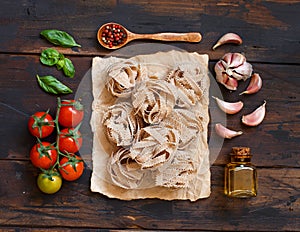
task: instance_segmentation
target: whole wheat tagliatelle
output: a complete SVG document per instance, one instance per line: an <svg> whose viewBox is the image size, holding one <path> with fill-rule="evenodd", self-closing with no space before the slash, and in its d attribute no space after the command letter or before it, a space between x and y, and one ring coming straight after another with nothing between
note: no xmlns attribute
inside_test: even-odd
<svg viewBox="0 0 300 232"><path fill-rule="evenodd" d="M93 164L93 170L91 180L91 190L105 195L109 197L125 200L148 198L158 198L168 200L177 199L195 201L201 198L210 197L210 176L209 153L207 141L207 130L209 120L208 107L209 78L208 73L208 56L188 52L174 51L163 52L147 55L141 55L126 59L114 57L104 58L94 57L92 67L92 84L94 100L92 106L91 126L93 134L93 148L92 152Z"/></svg>

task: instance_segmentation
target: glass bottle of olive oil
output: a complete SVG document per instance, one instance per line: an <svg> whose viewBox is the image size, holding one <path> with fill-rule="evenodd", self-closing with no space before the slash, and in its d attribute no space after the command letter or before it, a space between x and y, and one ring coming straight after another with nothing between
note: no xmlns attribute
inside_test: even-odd
<svg viewBox="0 0 300 232"><path fill-rule="evenodd" d="M234 197L242 198L253 197L257 195L257 174L256 167L251 163L251 159L250 148L246 147L233 147L230 156L231 162L226 165L225 170L225 182L224 191L227 196Z"/></svg>

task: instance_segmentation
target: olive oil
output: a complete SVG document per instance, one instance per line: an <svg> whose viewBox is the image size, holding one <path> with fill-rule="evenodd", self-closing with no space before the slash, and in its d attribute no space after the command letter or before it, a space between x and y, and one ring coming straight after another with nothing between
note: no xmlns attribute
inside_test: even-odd
<svg viewBox="0 0 300 232"><path fill-rule="evenodd" d="M251 163L251 159L250 148L246 147L233 147L230 155L231 161L226 165L225 170L225 181L224 192L227 196L234 197L245 198L249 197L253 197L257 195L257 174L256 167Z"/></svg>

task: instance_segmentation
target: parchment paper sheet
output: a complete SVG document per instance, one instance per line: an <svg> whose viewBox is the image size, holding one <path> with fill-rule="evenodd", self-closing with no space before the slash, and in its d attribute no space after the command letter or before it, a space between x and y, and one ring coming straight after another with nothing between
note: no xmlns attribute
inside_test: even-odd
<svg viewBox="0 0 300 232"><path fill-rule="evenodd" d="M103 114L108 107L115 103L116 99L106 90L105 85L107 78L107 69L116 62L124 60L123 58L111 57L106 58L94 57L92 65L92 87L93 95L92 114L90 122L93 134L93 148L92 152L93 166L93 170L91 180L91 191L100 193L112 198L117 198L122 200L126 200L150 198L157 198L167 200L173 200L177 199L195 201L201 198L207 198L210 194L210 175L209 152L207 141L207 128L209 120L208 107L209 100L208 95L208 91L204 92L204 95L199 103L199 109L204 117L204 131L200 133L198 141L198 151L196 155L201 156L202 162L198 169L197 175L187 188L176 188L156 187L141 189L124 189L112 184L106 167L108 159L114 149L111 143L106 139L105 130L101 122ZM172 50L168 52L163 52L147 55L141 55L130 58L132 60L146 65L151 75L155 75L162 78L172 69L177 68L179 64L185 64L199 66L208 71L208 55L205 54L201 55L197 53L191 53ZM205 75L206 80L202 82L206 84L205 88L209 90L209 76Z"/></svg>

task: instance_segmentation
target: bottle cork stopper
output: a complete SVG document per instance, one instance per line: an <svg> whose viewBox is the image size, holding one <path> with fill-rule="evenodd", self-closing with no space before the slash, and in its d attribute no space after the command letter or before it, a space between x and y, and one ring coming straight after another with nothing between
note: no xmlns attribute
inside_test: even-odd
<svg viewBox="0 0 300 232"><path fill-rule="evenodd" d="M242 156L249 156L250 154L250 148L248 147L232 147L232 153L233 155Z"/></svg>

